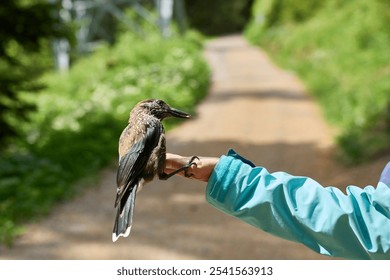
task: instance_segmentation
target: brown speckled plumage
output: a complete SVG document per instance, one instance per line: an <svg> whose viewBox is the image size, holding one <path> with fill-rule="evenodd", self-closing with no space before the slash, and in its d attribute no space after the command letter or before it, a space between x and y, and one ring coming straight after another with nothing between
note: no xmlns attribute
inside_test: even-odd
<svg viewBox="0 0 390 280"><path fill-rule="evenodd" d="M164 173L166 154L166 143L164 129L161 121L165 118L169 117L190 118L189 114L170 107L162 100L150 99L139 102L133 109L130 114L128 125L123 131L119 140L119 165L117 175L117 193L115 205L118 209L112 238L114 242L121 236L125 237L129 235L132 223L132 218L134 210L136 193L146 183L152 180L157 174L160 179L167 179L177 173L186 169L193 164L192 161L178 170L170 174Z"/></svg>

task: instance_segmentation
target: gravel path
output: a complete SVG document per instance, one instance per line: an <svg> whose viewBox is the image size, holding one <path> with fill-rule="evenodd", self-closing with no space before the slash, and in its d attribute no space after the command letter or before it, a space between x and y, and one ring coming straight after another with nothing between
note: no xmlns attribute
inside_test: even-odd
<svg viewBox="0 0 390 280"><path fill-rule="evenodd" d="M213 83L208 96L198 107L197 115L167 135L168 151L188 155L221 156L231 147L258 165L263 165L271 172L283 170L293 174L310 176L325 185L345 186L349 184L375 185L380 172L386 162L384 158L356 168L347 169L334 162L331 132L324 122L318 107L306 93L298 80L291 73L278 69L262 51L249 45L239 36L227 36L210 41L206 46L205 55L213 70ZM223 214L205 202L204 195L205 183L177 177L165 182L156 180L139 192L131 237L112 243L111 234L115 213L113 206L116 166L102 170L99 182L87 189L75 199L56 208L48 218L27 226L25 235L17 240L13 248L0 248L0 259L329 259L313 252L302 245L279 239Z"/></svg>

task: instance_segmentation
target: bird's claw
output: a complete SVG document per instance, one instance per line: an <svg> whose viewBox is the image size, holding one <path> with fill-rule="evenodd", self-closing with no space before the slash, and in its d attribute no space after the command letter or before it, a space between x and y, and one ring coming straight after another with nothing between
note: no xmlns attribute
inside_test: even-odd
<svg viewBox="0 0 390 280"><path fill-rule="evenodd" d="M187 165L185 166L187 167L184 172L184 176L188 178L192 177L194 175L192 174L188 174L188 168L189 168L194 165L196 167L197 167L197 163L193 161L196 160L194 159L200 160L198 156L192 156L190 160L189 160Z"/></svg>

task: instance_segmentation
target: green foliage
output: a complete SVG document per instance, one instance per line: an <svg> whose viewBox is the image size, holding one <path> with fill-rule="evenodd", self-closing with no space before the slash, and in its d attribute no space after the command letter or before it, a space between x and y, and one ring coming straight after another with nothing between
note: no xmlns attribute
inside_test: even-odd
<svg viewBox="0 0 390 280"><path fill-rule="evenodd" d="M216 35L233 33L242 31L249 17L250 12L250 8L254 0L216 0L212 1L196 0L186 0L186 7L189 24L206 35Z"/></svg>
<svg viewBox="0 0 390 280"><path fill-rule="evenodd" d="M278 63L297 72L320 102L327 117L339 130L338 143L346 159L352 162L358 162L390 148L390 70L389 66L390 56L390 34L388 30L390 23L390 3L382 0L370 1L359 0L349 1L328 0L313 13L309 13L304 22L284 16L291 13L279 12L278 24L265 25L252 21L247 30L247 36L252 42L259 43L267 49ZM254 13L259 14L267 1L257 1ZM284 9L297 9L292 4Z"/></svg>
<svg viewBox="0 0 390 280"><path fill-rule="evenodd" d="M43 0L39 1L3 0L0 7L0 128L0 144L4 144L8 137L16 135L18 131L16 127L11 125L10 118L18 118L20 122L25 119L27 112L35 107L20 101L17 93L22 90L33 92L37 90L42 86L34 81L41 72L49 67L51 57L48 39L63 37L69 35L68 30L55 15L55 6Z"/></svg>
<svg viewBox="0 0 390 280"><path fill-rule="evenodd" d="M175 37L164 41L155 31L143 40L129 33L123 34L113 47L103 46L93 54L77 62L68 73L52 73L44 76L42 81L47 87L37 95L24 94L22 99L35 105L38 109L30 115L30 123L17 123L23 137L15 140L15 145L0 161L0 210L2 214L0 220L0 242L9 243L14 235L20 232L19 227L26 220L47 213L54 203L75 194L74 182L85 176L93 174L117 157L117 146L120 133L126 125L130 110L138 101L148 98L158 98L166 100L170 105L193 113L196 103L206 94L209 81L209 69L201 54L201 44L196 34L190 32L184 37Z"/></svg>
<svg viewBox="0 0 390 280"><path fill-rule="evenodd" d="M254 2L252 9L252 17L245 29L246 36L251 40L255 40L266 30L277 27L294 23L301 23L316 15L317 11L323 6L326 1L303 0L299 1L289 0L259 0Z"/></svg>

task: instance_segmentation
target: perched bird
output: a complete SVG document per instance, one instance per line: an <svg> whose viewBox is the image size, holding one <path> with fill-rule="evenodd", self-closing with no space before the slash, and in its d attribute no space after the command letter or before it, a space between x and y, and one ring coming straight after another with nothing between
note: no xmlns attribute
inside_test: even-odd
<svg viewBox="0 0 390 280"><path fill-rule="evenodd" d="M119 140L119 166L117 172L117 191L115 205L117 212L112 238L114 243L120 236L127 237L130 233L135 204L136 192L141 189L144 184L152 180L157 175L160 179L165 180L178 173L184 171L187 177L187 169L191 166L197 164L194 162L196 156L192 157L188 164L169 174L164 173L166 154L166 142L164 128L161 122L164 118L170 117L189 118L190 115L182 111L172 108L162 100L153 99L149 99L140 102L131 110L127 127L123 131Z"/></svg>

